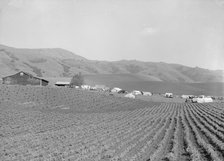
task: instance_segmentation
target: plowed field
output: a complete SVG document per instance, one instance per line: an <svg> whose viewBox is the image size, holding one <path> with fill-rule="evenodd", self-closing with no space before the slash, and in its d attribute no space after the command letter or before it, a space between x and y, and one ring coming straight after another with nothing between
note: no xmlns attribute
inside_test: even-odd
<svg viewBox="0 0 224 161"><path fill-rule="evenodd" d="M0 86L0 160L5 161L13 160L15 161L26 160L43 161L47 160L52 161L68 160L73 161L167 161L224 161L224 103L199 104L183 103L156 103L143 101L135 99L121 98L111 96L107 96L103 94L67 88L58 88L19 86Z"/></svg>

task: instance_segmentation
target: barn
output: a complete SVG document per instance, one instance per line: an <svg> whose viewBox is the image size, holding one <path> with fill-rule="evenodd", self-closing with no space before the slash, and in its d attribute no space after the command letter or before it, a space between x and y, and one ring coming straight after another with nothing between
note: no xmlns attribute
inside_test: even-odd
<svg viewBox="0 0 224 161"><path fill-rule="evenodd" d="M35 85L44 86L48 85L49 81L39 78L36 77L28 73L21 71L13 75L7 76L2 78L3 82L2 82L3 84L12 85Z"/></svg>

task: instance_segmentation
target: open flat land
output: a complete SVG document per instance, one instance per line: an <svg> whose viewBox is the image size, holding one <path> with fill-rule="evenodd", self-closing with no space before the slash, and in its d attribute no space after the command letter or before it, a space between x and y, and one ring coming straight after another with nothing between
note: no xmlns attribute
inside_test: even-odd
<svg viewBox="0 0 224 161"><path fill-rule="evenodd" d="M96 84L104 84L110 87L119 87L126 90L130 91L135 90L149 91L155 93L162 93L171 92L178 95L186 94L193 95L203 95L201 94L207 95L224 96L224 83L222 82L205 82L197 83L177 82L155 81L151 81L146 79L139 76L128 74L104 74L98 75L100 74L96 75L85 75L84 77L87 84L95 85Z"/></svg>
<svg viewBox="0 0 224 161"><path fill-rule="evenodd" d="M126 90L130 92L134 90L149 91L155 94L170 92L177 95L189 94L190 95L201 95L220 96L224 96L224 83L222 82L210 82L192 83L176 82L154 81L146 80L145 76L144 78L143 78L137 75L127 74L99 74L95 75L84 75L85 84L92 85L90 86L101 85L105 85L112 88L114 87L118 87ZM71 81L71 77L45 77L45 79L50 81L50 85L54 85L57 81L66 81L70 82Z"/></svg>
<svg viewBox="0 0 224 161"><path fill-rule="evenodd" d="M31 160L36 161L59 161L63 160L78 161L184 161L224 161L224 103L210 103L204 104L178 103L168 102L164 103L117 97L112 96L101 93L78 90L70 88L37 87L27 86L2 86L0 88L0 160L5 161Z"/></svg>

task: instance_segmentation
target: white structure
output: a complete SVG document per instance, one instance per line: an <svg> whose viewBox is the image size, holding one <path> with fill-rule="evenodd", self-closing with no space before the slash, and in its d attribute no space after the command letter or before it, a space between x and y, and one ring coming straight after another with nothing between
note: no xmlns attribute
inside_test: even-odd
<svg viewBox="0 0 224 161"><path fill-rule="evenodd" d="M124 97L129 98L133 98L134 100L135 96L135 95L131 93L126 94Z"/></svg>
<svg viewBox="0 0 224 161"><path fill-rule="evenodd" d="M181 98L185 99L189 98L189 95L181 95Z"/></svg>
<svg viewBox="0 0 224 161"><path fill-rule="evenodd" d="M142 95L142 92L140 91L135 90L131 92L133 93L131 94L136 95Z"/></svg>
<svg viewBox="0 0 224 161"><path fill-rule="evenodd" d="M194 97L194 95L181 95L181 98L186 99Z"/></svg>
<svg viewBox="0 0 224 161"><path fill-rule="evenodd" d="M94 86L95 87L90 87L90 90L96 90L98 89Z"/></svg>
<svg viewBox="0 0 224 161"><path fill-rule="evenodd" d="M150 92L143 92L143 95L146 96L152 96L152 93Z"/></svg>
<svg viewBox="0 0 224 161"><path fill-rule="evenodd" d="M173 98L173 93L165 93L165 97L169 98Z"/></svg>
<svg viewBox="0 0 224 161"><path fill-rule="evenodd" d="M97 90L101 90L103 91L110 90L108 89L110 88L105 85L95 85L95 87L93 87Z"/></svg>
<svg viewBox="0 0 224 161"><path fill-rule="evenodd" d="M121 90L123 90L117 87L114 88L110 91L115 93L119 92Z"/></svg>
<svg viewBox="0 0 224 161"><path fill-rule="evenodd" d="M195 103L206 103L213 102L213 99L211 97L207 97L203 95L198 96L200 97L194 98L193 97L192 102Z"/></svg>
<svg viewBox="0 0 224 161"><path fill-rule="evenodd" d="M81 88L84 89L89 90L90 88L90 86L88 85L81 85Z"/></svg>

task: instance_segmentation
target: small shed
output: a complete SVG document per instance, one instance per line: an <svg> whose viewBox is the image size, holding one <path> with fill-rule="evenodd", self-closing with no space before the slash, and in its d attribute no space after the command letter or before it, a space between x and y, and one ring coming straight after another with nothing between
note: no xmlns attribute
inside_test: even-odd
<svg viewBox="0 0 224 161"><path fill-rule="evenodd" d="M70 85L70 82L66 82L58 81L55 83L56 86L67 87Z"/></svg>
<svg viewBox="0 0 224 161"><path fill-rule="evenodd" d="M21 71L13 75L7 76L2 78L3 82L2 82L3 84L12 85L35 85L44 86L48 85L49 81L36 77L31 74Z"/></svg>

